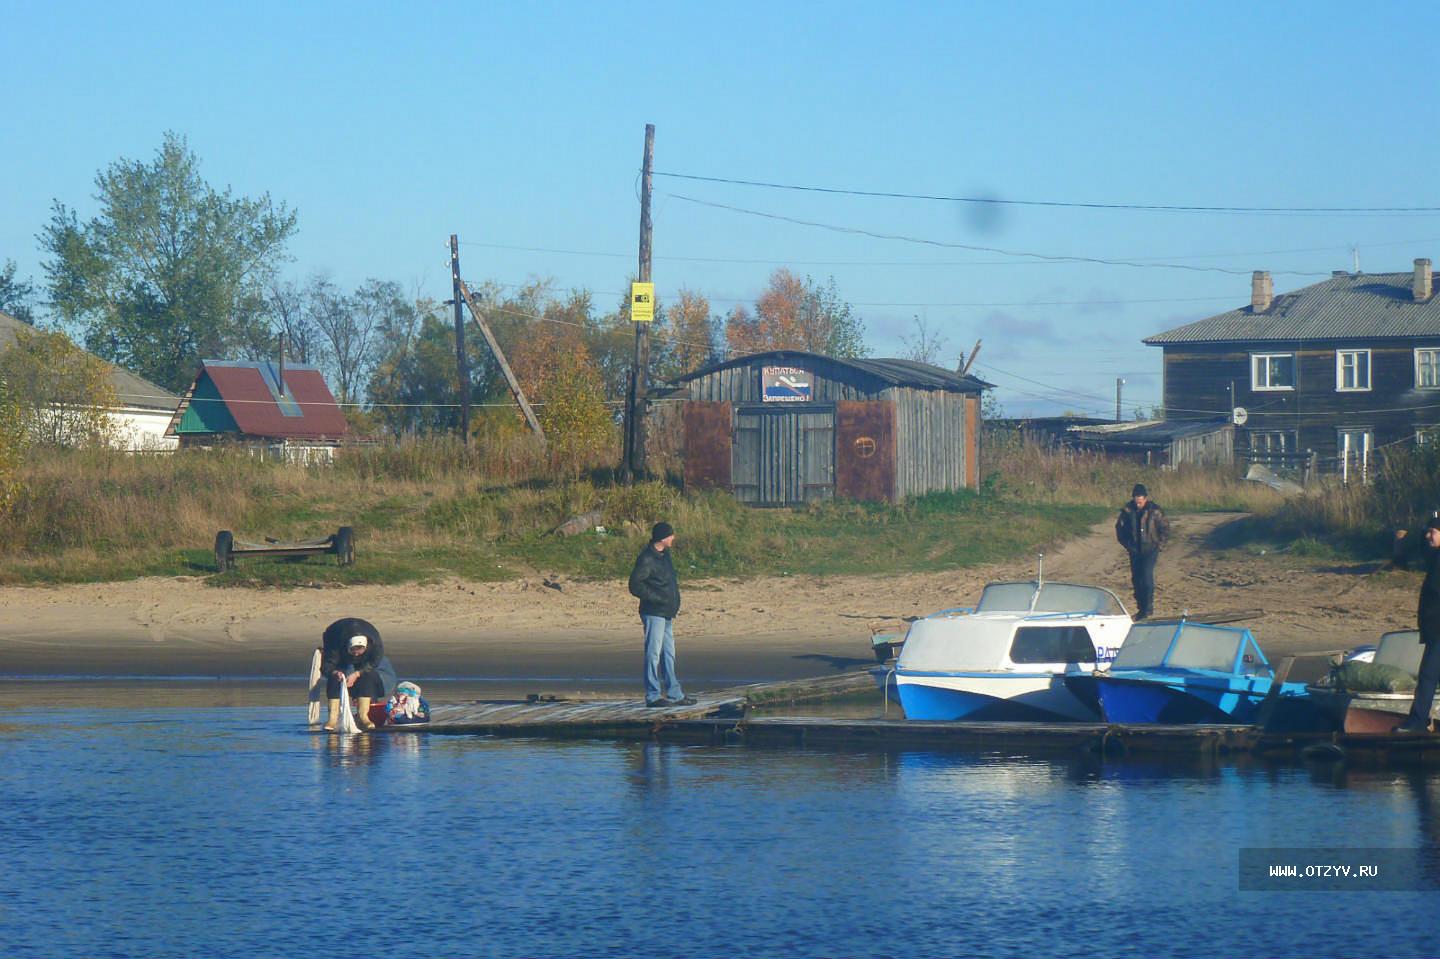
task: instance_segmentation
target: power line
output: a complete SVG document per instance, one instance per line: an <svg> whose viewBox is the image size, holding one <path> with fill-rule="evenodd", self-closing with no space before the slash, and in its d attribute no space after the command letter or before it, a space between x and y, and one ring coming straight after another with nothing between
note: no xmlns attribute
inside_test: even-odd
<svg viewBox="0 0 1440 959"><path fill-rule="evenodd" d="M1210 206L1179 204L1152 204L1013 199L979 196L951 196L907 193L895 191L874 191L791 184L655 171L654 176L695 181L824 194L998 206L1019 206L1152 212L1256 215L1429 215L1440 214L1440 207L1280 207Z"/></svg>
<svg viewBox="0 0 1440 959"><path fill-rule="evenodd" d="M882 233L861 228L835 225L723 204L678 194L665 194L682 201L757 217L854 235L945 248L969 250L1050 262L1084 263L1141 268L1157 268L1236 275L1249 275L1254 271L1228 268L1200 266L1184 264L1149 262L1071 255L1044 254L1028 251L1016 251L993 247ZM1329 277L1331 272L1283 271L1270 271L1277 275Z"/></svg>

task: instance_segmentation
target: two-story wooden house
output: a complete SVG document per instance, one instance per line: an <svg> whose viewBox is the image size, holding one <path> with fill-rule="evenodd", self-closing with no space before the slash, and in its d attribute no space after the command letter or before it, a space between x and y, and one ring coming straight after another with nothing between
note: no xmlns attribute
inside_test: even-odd
<svg viewBox="0 0 1440 959"><path fill-rule="evenodd" d="M1440 297L1436 297L1430 259L1415 259L1413 273L1366 274L1337 271L1327 280L1276 297L1269 272L1253 273L1251 304L1146 338L1145 343L1163 348L1163 397L1167 420L1234 418L1237 456L1257 461L1298 463L1312 453L1321 470L1353 469L1370 461L1377 450L1396 445L1440 439Z"/></svg>

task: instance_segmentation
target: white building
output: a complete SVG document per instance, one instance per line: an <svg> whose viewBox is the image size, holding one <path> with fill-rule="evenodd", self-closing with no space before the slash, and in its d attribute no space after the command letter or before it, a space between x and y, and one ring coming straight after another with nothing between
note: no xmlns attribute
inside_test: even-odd
<svg viewBox="0 0 1440 959"><path fill-rule="evenodd" d="M110 365L110 379L119 403L110 415L116 427L116 447L131 452L169 451L176 449L178 444L176 437L166 435L166 431L180 401L180 397L124 369ZM4 312L0 312L0 351L14 345L18 332L34 329L22 321Z"/></svg>

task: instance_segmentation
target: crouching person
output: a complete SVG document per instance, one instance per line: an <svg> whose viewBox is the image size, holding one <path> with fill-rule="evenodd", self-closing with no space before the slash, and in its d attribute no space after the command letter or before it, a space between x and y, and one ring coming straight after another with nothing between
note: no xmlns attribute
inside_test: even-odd
<svg viewBox="0 0 1440 959"><path fill-rule="evenodd" d="M369 717L370 706L377 701L384 702L395 689L398 680L395 670L386 656L378 630L370 623L362 619L346 618L337 621L327 628L323 637L321 673L325 677L329 714L324 729L334 731L339 727L341 686L347 687L356 707L358 726L367 731L376 727Z"/></svg>

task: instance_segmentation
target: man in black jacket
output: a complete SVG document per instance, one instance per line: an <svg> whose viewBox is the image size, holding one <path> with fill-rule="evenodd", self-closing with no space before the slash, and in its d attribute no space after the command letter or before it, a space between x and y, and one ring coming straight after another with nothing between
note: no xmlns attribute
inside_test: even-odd
<svg viewBox="0 0 1440 959"><path fill-rule="evenodd" d="M693 705L696 701L684 694L675 672L675 656L672 621L680 609L678 582L671 556L675 535L670 523L660 522L653 527L650 541L637 557L629 579L629 592L640 600L639 612L644 632L644 681L646 705L650 707Z"/></svg>
<svg viewBox="0 0 1440 959"><path fill-rule="evenodd" d="M1427 521L1424 535L1425 543L1423 558L1426 573L1419 595L1417 620L1423 651L1417 678L1417 685L1409 714L1405 721L1395 728L1395 732L1424 732L1429 730L1435 692L1440 682L1440 518L1432 518Z"/></svg>
<svg viewBox="0 0 1440 959"><path fill-rule="evenodd" d="M1136 619L1145 619L1152 615L1155 585L1154 571L1158 556L1168 537L1168 524L1158 504L1149 499L1147 487L1137 483L1132 489L1132 499L1120 511L1115 526L1117 540L1129 553L1134 594L1138 609Z"/></svg>

